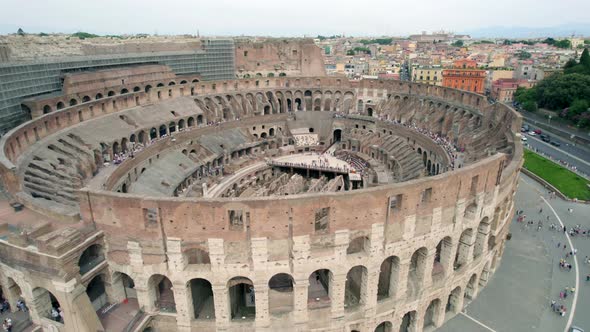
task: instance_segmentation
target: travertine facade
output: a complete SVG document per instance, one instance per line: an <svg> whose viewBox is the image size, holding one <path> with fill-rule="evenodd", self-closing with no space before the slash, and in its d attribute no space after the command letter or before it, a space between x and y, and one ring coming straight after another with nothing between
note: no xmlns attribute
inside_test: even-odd
<svg viewBox="0 0 590 332"><path fill-rule="evenodd" d="M16 128L0 140L0 169L4 184L14 198L50 221L18 236L0 240L0 283L13 304L20 295L29 305L34 323L67 331L92 331L106 328L94 312L98 307L131 297L142 310L128 325L139 332L148 326L157 331L277 331L417 331L441 324L476 296L500 263L513 210L513 200L523 153L517 136L521 117L503 104L488 104L484 96L440 87L392 81L367 80L355 81L324 77L277 77L165 85L138 85L139 90L93 100L50 112ZM341 189L347 175L323 179L329 168L316 168L320 175L308 188L299 175L290 177L269 161L284 155L338 149L370 164L362 176L362 187ZM464 149L461 167L453 167L454 156L427 133L436 133ZM64 324L44 319L55 298L64 310ZM294 135L306 135L309 146L296 146ZM123 155L128 156L115 165L102 165ZM302 178L311 177L314 169L307 166ZM284 196L286 189L297 194Z"/></svg>

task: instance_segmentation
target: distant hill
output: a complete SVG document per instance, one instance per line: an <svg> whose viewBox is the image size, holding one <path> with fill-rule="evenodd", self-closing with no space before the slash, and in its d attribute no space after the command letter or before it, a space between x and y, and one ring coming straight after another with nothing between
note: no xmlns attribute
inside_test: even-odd
<svg viewBox="0 0 590 332"><path fill-rule="evenodd" d="M508 26L504 26L486 27L477 29L467 30L461 33L469 34L473 38L531 38L554 37L568 37L575 33L576 36L590 36L590 24L582 23L578 23L574 24L567 24L551 27L530 27Z"/></svg>

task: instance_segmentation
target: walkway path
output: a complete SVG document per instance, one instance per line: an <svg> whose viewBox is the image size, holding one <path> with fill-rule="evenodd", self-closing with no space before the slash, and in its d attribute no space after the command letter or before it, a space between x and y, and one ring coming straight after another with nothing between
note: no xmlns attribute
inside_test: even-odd
<svg viewBox="0 0 590 332"><path fill-rule="evenodd" d="M590 308L590 283L586 282L585 276L590 273L590 266L582 263L585 256L590 256L590 238L575 237L568 240L562 230L553 231L549 230L549 224L562 222L568 229L579 223L584 228L590 228L590 205L576 204L558 199L550 199L543 187L523 174L516 197L516 210L523 210L528 220L535 221L535 227L529 228L513 220L511 227L512 239L508 241L500 267L492 277L487 285L473 302L466 306L465 312L448 321L440 330L444 332L459 331L491 331L504 332L517 331L566 331L566 325L572 324L590 330L590 316L587 308ZM576 287L576 293L570 294L563 303L567 309L567 315L562 317L551 311L550 304L552 299L559 301L559 292L568 287ZM577 257L580 264L577 268L574 258L568 260L575 267L569 272L560 269L559 261L572 246L578 249ZM543 229L537 232L536 225L538 220L543 220ZM573 213L568 213L568 208L573 208ZM562 249L565 242L567 249ZM562 248L557 249L558 242ZM486 326L485 328L474 320Z"/></svg>

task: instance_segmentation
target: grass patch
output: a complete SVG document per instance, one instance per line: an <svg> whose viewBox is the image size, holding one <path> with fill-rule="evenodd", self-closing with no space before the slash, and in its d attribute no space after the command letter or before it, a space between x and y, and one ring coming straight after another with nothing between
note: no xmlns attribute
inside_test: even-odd
<svg viewBox="0 0 590 332"><path fill-rule="evenodd" d="M582 200L590 200L590 188L588 187L589 181L564 167L550 160L530 151L526 150L524 152L525 161L524 167L541 178L548 182L569 198L576 198Z"/></svg>

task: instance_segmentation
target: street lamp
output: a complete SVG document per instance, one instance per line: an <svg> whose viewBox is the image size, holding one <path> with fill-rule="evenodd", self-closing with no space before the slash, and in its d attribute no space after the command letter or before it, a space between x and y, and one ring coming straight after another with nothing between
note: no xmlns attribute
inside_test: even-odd
<svg viewBox="0 0 590 332"><path fill-rule="evenodd" d="M548 117L548 123L550 126L550 122L552 117L550 114Z"/></svg>

